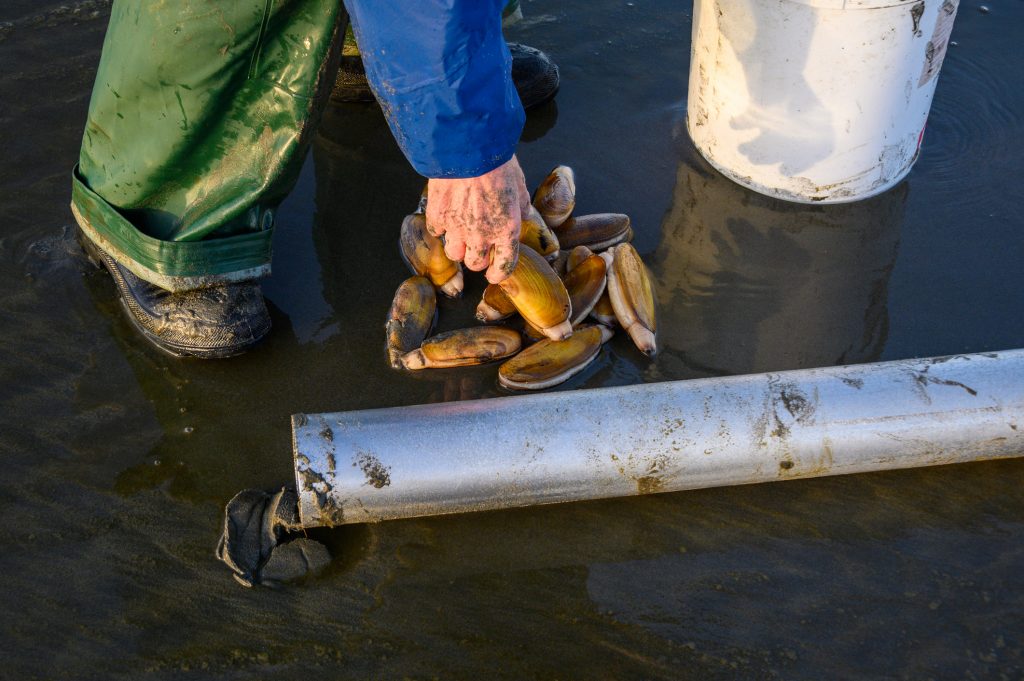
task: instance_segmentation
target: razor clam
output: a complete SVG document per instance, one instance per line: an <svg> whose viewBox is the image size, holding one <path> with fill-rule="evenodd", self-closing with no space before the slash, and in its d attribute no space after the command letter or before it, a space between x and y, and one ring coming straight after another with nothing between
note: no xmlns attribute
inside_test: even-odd
<svg viewBox="0 0 1024 681"><path fill-rule="evenodd" d="M591 311L591 317L597 322L610 328L615 328L618 324L607 288L606 289Z"/></svg>
<svg viewBox="0 0 1024 681"><path fill-rule="evenodd" d="M482 322L491 322L503 320L515 314L516 308L498 284L489 284L484 291L481 300L476 309L476 318Z"/></svg>
<svg viewBox="0 0 1024 681"><path fill-rule="evenodd" d="M546 259L550 261L558 257L560 246L558 238L546 223L535 207L531 206L529 215L521 220L520 242L531 247Z"/></svg>
<svg viewBox="0 0 1024 681"><path fill-rule="evenodd" d="M566 267L568 259L569 251L561 249L558 256L550 260L549 263L554 272L560 277L563 277L566 272Z"/></svg>
<svg viewBox="0 0 1024 681"><path fill-rule="evenodd" d="M543 217L548 226L555 229L564 223L575 207L575 179L573 170L567 166L556 166L540 185L534 194L532 202Z"/></svg>
<svg viewBox="0 0 1024 681"><path fill-rule="evenodd" d="M603 343L612 337L613 331L599 325L578 328L571 338L563 341L541 340L506 362L499 369L499 382L504 387L517 390L533 390L551 387L567 380L587 367L597 356Z"/></svg>
<svg viewBox="0 0 1024 681"><path fill-rule="evenodd" d="M606 289L607 274L607 268L605 260L597 255L592 254L569 271L563 280L570 297L572 313L570 321L574 327L587 317Z"/></svg>
<svg viewBox="0 0 1024 681"><path fill-rule="evenodd" d="M436 294L433 286L427 278L420 276L414 276L403 282L396 291L386 324L386 345L390 364L394 368L403 368L402 357L420 346L429 333L436 319Z"/></svg>
<svg viewBox="0 0 1024 681"><path fill-rule="evenodd" d="M461 296L464 284L461 264L452 261L445 255L443 241L430 234L426 227L425 216L419 212L407 216L403 221L400 236L400 251L404 260L414 274L428 277L436 288L449 297L456 298Z"/></svg>
<svg viewBox="0 0 1024 681"><path fill-rule="evenodd" d="M580 245L570 250L565 263L565 274L567 274L573 270L578 265L594 254L592 250L585 245Z"/></svg>
<svg viewBox="0 0 1024 681"><path fill-rule="evenodd" d="M536 251L523 244L520 248L518 263L511 275L499 284L519 312L525 319L543 332L546 336L555 340L562 340L572 335L572 327L569 321L571 314L571 303L565 286L545 260Z"/></svg>
<svg viewBox="0 0 1024 681"><path fill-rule="evenodd" d="M621 244L600 255L606 261L608 272L608 288L610 300L618 321L631 337L638 348L647 355L652 356L657 353L656 330L656 315L653 294L648 273L639 255L631 244Z"/></svg>
<svg viewBox="0 0 1024 681"><path fill-rule="evenodd" d="M558 238L563 249L571 249L581 245L585 245L595 252L632 239L632 231L629 217L623 214L605 213L600 213L570 218L558 231Z"/></svg>
<svg viewBox="0 0 1024 681"><path fill-rule="evenodd" d="M522 334L530 344L547 338L544 333L529 322L524 320Z"/></svg>
<svg viewBox="0 0 1024 681"><path fill-rule="evenodd" d="M420 347L402 356L402 362L406 369L415 370L426 368L446 368L481 364L506 358L518 352L522 344L520 335L514 330L498 326L482 326L462 329L436 335L425 340Z"/></svg>

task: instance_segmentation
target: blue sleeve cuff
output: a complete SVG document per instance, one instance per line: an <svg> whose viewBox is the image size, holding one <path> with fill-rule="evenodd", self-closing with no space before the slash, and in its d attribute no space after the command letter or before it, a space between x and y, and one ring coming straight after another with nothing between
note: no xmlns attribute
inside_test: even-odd
<svg viewBox="0 0 1024 681"><path fill-rule="evenodd" d="M503 164L513 156L526 118L511 78L511 57L501 31L502 0L346 0L368 78L400 147L416 171L427 177L442 178L476 177Z"/></svg>

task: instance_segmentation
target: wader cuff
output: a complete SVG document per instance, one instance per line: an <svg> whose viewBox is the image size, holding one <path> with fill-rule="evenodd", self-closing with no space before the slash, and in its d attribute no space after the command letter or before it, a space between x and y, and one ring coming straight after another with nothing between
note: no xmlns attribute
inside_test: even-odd
<svg viewBox="0 0 1024 681"><path fill-rule="evenodd" d="M138 1L115 0L96 76L77 167L74 172L72 208L86 236L135 275L162 288L177 292L268 275L275 211L295 183L338 69L345 15L338 0L240 0L236 2L195 2L191 0Z"/></svg>
<svg viewBox="0 0 1024 681"><path fill-rule="evenodd" d="M135 275L164 289L177 292L267 276L270 272L272 229L262 231L200 241L164 241L146 235L129 222L121 213L91 190L81 178L77 164L73 172L72 201L71 206L75 219L87 237Z"/></svg>

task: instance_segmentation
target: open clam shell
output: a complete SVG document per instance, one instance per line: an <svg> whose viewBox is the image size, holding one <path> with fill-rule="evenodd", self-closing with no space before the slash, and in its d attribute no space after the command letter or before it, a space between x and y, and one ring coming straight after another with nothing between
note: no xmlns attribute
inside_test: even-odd
<svg viewBox="0 0 1024 681"><path fill-rule="evenodd" d="M596 252L632 239L632 231L629 217L623 214L607 213L595 214L573 217L566 221L557 232L560 244L563 249L571 249L584 244Z"/></svg>
<svg viewBox="0 0 1024 681"><path fill-rule="evenodd" d="M561 341L541 340L506 362L499 369L499 383L507 388L517 390L534 390L547 388L564 382L587 367L597 356L603 343L612 337L612 331L600 325L579 328L570 339Z"/></svg>
<svg viewBox="0 0 1024 681"><path fill-rule="evenodd" d="M555 340L561 340L572 335L572 328L569 320L571 313L571 302L565 286L546 261L535 251L524 244L520 249L518 264L509 277L502 281L499 285L524 318L543 332L546 336Z"/></svg>
<svg viewBox="0 0 1024 681"><path fill-rule="evenodd" d="M386 322L386 346L390 364L394 368L403 368L402 357L420 346L429 333L436 319L436 296L434 287L426 277L414 276L403 282L396 291Z"/></svg>
<svg viewBox="0 0 1024 681"><path fill-rule="evenodd" d="M443 368L476 365L507 358L520 350L522 343L519 333L506 327L494 326L478 326L439 334L425 340L420 347L402 356L402 362L406 369L415 370L427 368Z"/></svg>
<svg viewBox="0 0 1024 681"><path fill-rule="evenodd" d="M442 241L427 231L425 216L421 213L414 213L406 217L403 221L400 234L400 251L405 262L414 273L429 278L433 285L446 295L453 298L461 296L464 284L461 265L449 259L445 253Z"/></svg>
<svg viewBox="0 0 1024 681"><path fill-rule="evenodd" d="M557 228L568 219L575 206L575 178L573 170L567 166L557 166L549 174L534 193L533 204L551 228Z"/></svg>
<svg viewBox="0 0 1024 681"><path fill-rule="evenodd" d="M647 270L635 248L630 244L621 244L601 254L608 266L608 290L611 303L618 321L631 337L638 348L647 355L652 356L657 353L656 330L656 315L653 293Z"/></svg>

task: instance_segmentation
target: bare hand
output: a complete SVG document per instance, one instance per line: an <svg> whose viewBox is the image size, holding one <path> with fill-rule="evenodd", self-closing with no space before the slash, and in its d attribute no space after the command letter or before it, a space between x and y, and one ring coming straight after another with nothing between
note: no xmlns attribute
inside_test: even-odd
<svg viewBox="0 0 1024 681"><path fill-rule="evenodd" d="M491 283L497 283L508 277L517 264L521 219L528 214L530 201L522 171L514 155L508 162L483 175L474 178L429 180L426 216L427 229L436 236L445 235L445 252L453 261L462 261L468 269L475 271L486 270L486 278Z"/></svg>

